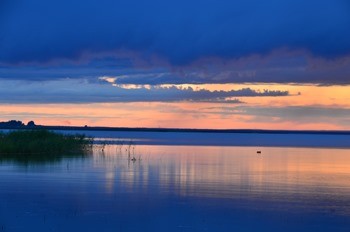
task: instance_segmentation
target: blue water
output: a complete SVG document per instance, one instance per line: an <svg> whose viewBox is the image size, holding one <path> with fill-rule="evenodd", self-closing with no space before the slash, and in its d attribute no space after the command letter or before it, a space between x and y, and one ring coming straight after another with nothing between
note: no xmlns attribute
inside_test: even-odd
<svg viewBox="0 0 350 232"><path fill-rule="evenodd" d="M46 162L6 160L0 160L0 231L258 231L350 231L350 149L300 148L270 147L272 148L215 146L108 145L95 147L93 153L86 157L66 158ZM257 149L262 150L261 154L256 153ZM134 162L128 158L136 157Z"/></svg>
<svg viewBox="0 0 350 232"><path fill-rule="evenodd" d="M101 138L111 144L116 144L122 142L131 142L144 145L197 145L201 146L205 145L216 146L247 146L294 147L313 147L336 148L350 148L350 134L346 133L342 134L316 134L300 133L302 134L284 133L277 134L269 133L206 133L194 132L190 133L186 132L158 132L136 131L59 131L57 132L74 134L78 133L85 134L94 138Z"/></svg>

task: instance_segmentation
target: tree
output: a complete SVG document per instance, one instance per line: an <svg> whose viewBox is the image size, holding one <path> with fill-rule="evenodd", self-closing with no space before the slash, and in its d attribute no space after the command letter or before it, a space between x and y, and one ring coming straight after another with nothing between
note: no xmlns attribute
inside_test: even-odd
<svg viewBox="0 0 350 232"><path fill-rule="evenodd" d="M35 121L30 121L27 123L27 127L35 127L36 126L34 122Z"/></svg>

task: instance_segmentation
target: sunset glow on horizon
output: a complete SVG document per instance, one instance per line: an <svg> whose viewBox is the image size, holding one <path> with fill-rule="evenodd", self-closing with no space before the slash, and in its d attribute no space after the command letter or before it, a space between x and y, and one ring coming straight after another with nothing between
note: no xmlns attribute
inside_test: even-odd
<svg viewBox="0 0 350 232"><path fill-rule="evenodd" d="M92 103L67 104L69 103L51 104L44 103L38 104L0 104L2 114L0 120L5 121L13 119L21 120L25 122L32 120L41 125L87 126L132 127L173 128L198 128L221 129L268 129L325 130L350 130L350 124L348 116L350 112L350 94L349 87L345 86L286 85L270 84L251 84L227 85L208 85L200 87L213 91L237 88L238 89L250 88L289 91L289 96L270 96L240 97L235 99L240 101L232 102L188 101L162 102L161 101L149 102Z"/></svg>

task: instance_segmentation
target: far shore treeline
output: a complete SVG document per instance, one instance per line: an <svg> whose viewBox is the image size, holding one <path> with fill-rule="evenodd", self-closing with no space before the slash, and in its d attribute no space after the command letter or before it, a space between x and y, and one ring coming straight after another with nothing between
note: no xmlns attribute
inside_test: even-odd
<svg viewBox="0 0 350 232"><path fill-rule="evenodd" d="M155 128L133 127L115 127L93 126L87 126L89 125L81 126L54 126L38 125L33 121L29 121L26 125L21 121L13 120L5 122L0 122L0 129L34 129L57 130L85 131L120 131L155 132L171 132L194 133L243 133L247 134L251 133L266 134L331 134L350 135L350 131L340 130L280 130L258 129L204 129L182 128Z"/></svg>
<svg viewBox="0 0 350 232"><path fill-rule="evenodd" d="M29 121L26 125L21 121L13 120L11 120L7 122L0 122L0 129L8 129L25 128L33 128L37 126L35 124L34 121Z"/></svg>

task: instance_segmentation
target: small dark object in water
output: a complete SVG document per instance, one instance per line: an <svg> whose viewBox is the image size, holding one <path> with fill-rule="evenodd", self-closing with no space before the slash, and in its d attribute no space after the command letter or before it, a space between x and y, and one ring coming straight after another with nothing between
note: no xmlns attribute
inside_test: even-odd
<svg viewBox="0 0 350 232"><path fill-rule="evenodd" d="M260 149L258 152L257 150L257 154L261 154L261 153Z"/></svg>
<svg viewBox="0 0 350 232"><path fill-rule="evenodd" d="M134 156L131 160L131 161L135 162L136 160L136 158Z"/></svg>

